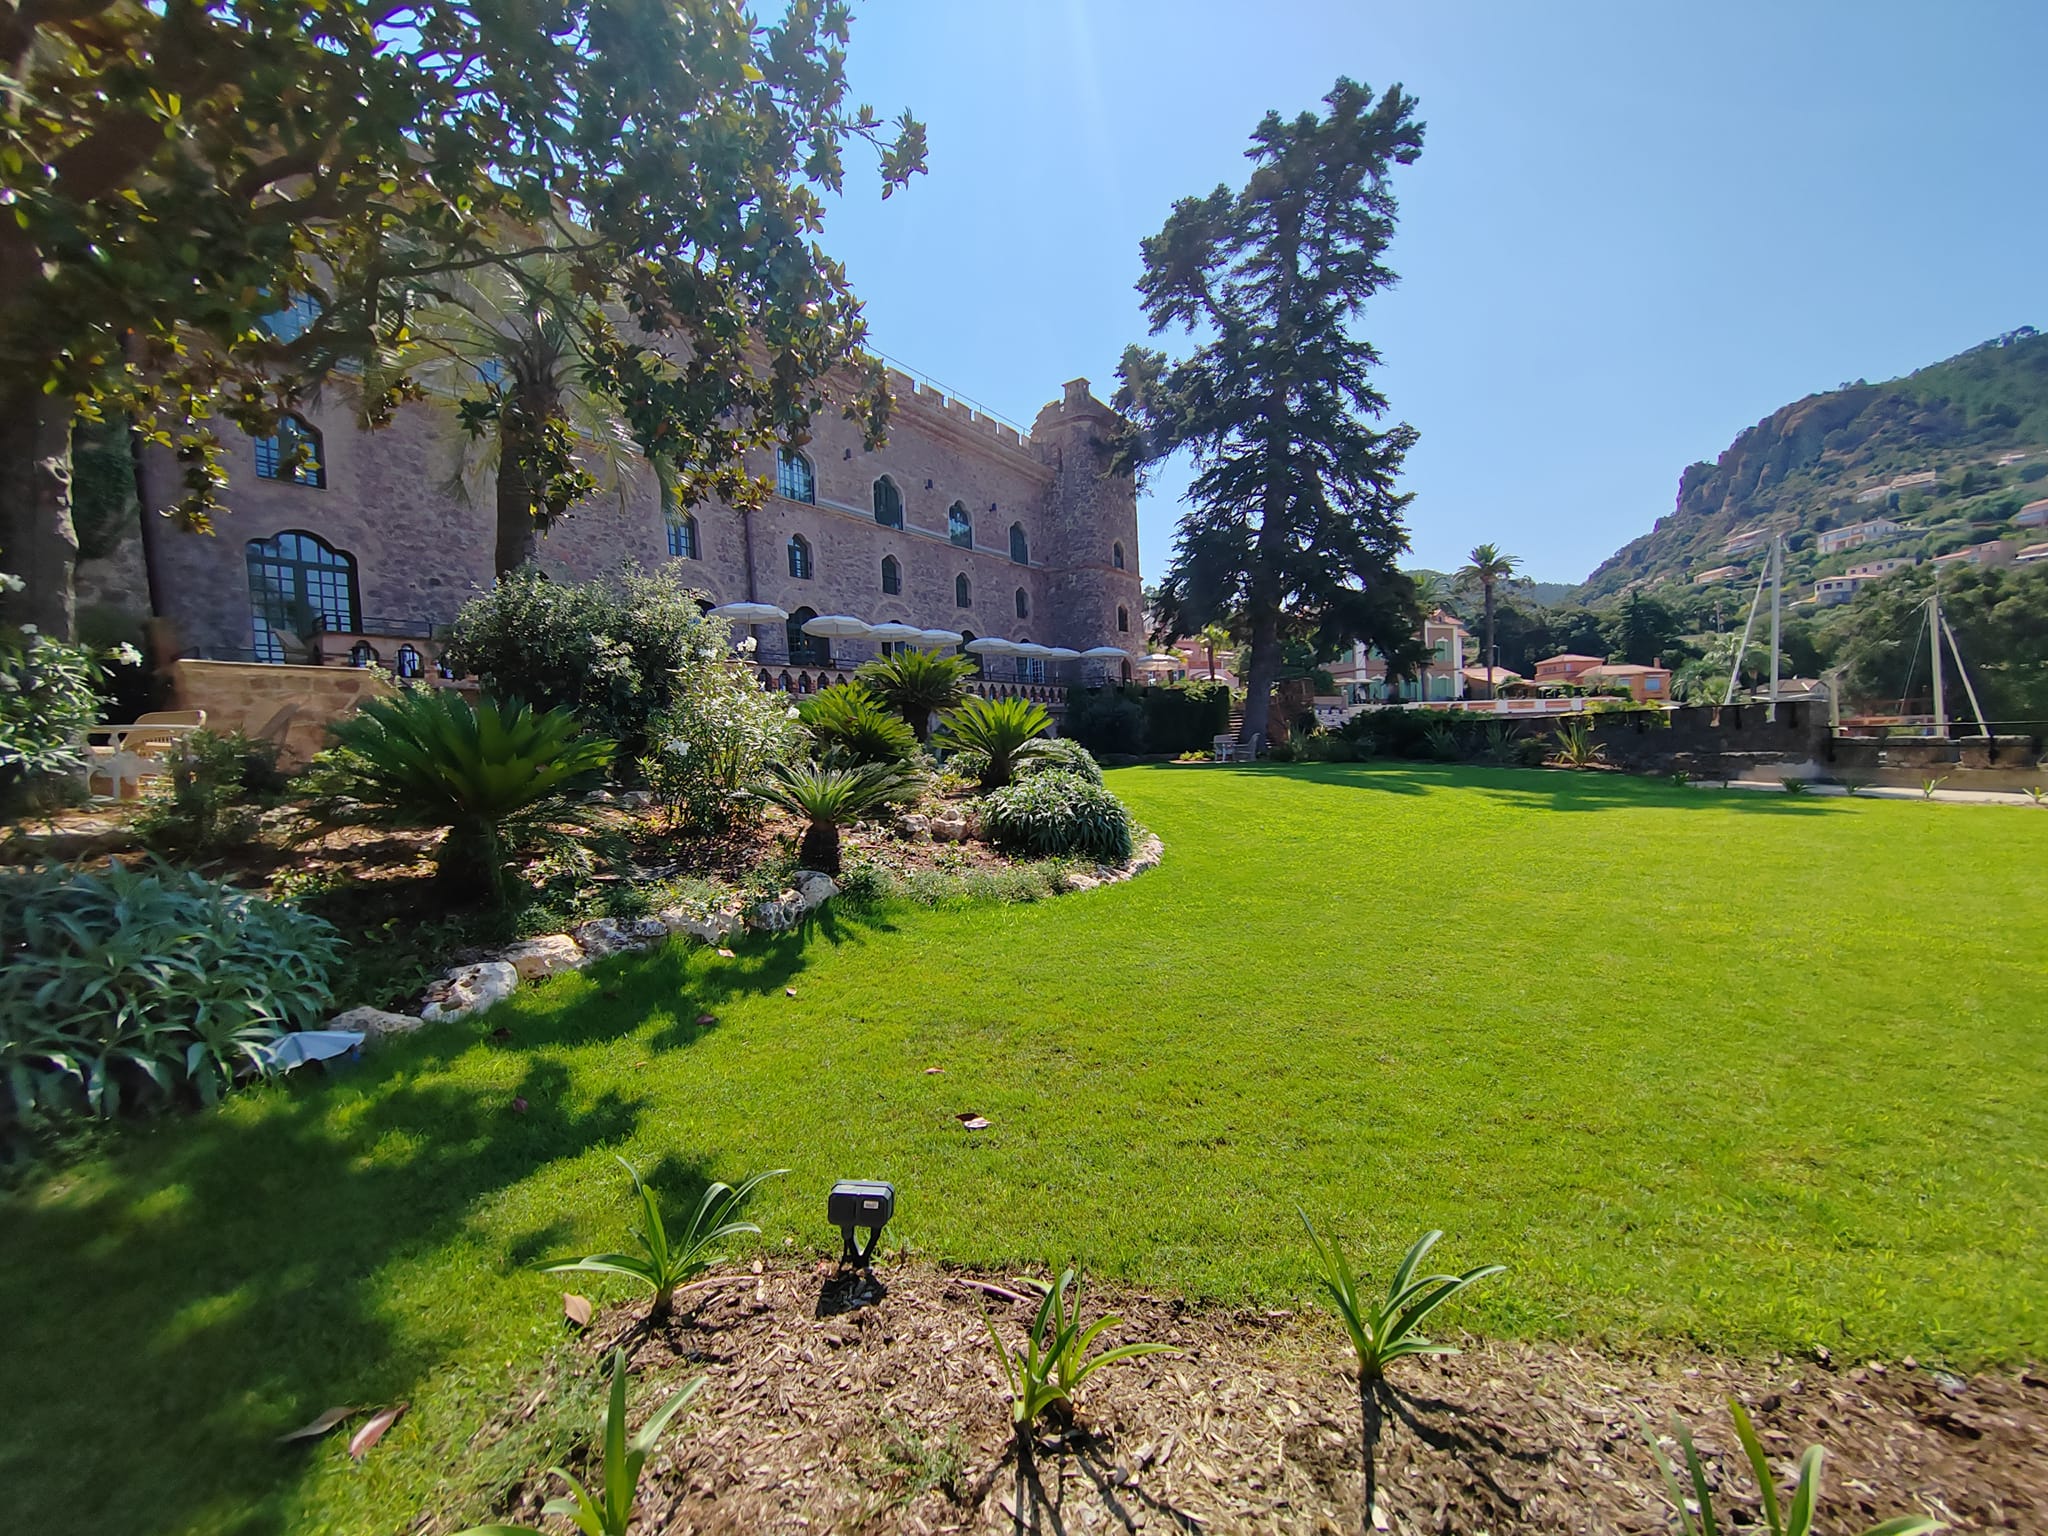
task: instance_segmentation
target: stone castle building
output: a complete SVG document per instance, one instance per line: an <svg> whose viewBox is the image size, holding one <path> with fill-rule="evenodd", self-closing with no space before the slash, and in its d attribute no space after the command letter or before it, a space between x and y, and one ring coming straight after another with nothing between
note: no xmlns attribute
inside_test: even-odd
<svg viewBox="0 0 2048 1536"><path fill-rule="evenodd" d="M677 564L713 604L758 600L787 610L791 619L754 630L765 683L809 689L879 650L873 642L818 639L801 633L805 618L838 614L1082 651L1107 645L1140 655L1144 642L1134 482L1110 471L1110 411L1080 378L1040 412L1028 436L892 371L897 406L884 447L864 450L857 423L821 417L803 450L749 456L748 469L774 479L775 495L750 515L710 502L671 523L650 471L624 496L599 494L576 508L541 543L540 566L557 579L587 579L629 565ZM297 470L287 441L228 436L229 485L212 535L157 531L158 599L186 657L279 663L306 659L296 640L317 613L321 662L375 664L412 676L435 665L440 632L493 577L494 513L488 493L468 500L452 488L461 440L451 412L435 404L408 407L390 428L361 432L342 403L286 420L281 435L310 434L315 470ZM1001 657L985 668L992 677L1048 686L1080 677L1074 664Z"/></svg>

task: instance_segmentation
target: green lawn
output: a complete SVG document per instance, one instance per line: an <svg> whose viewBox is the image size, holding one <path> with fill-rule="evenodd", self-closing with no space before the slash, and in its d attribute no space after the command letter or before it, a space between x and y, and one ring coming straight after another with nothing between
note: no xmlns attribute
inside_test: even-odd
<svg viewBox="0 0 2048 1536"><path fill-rule="evenodd" d="M901 1191L896 1236L927 1255L996 1266L1080 1258L1098 1271L1201 1295L1288 1301L1308 1296L1296 1200L1378 1265L1428 1225L1446 1228L1445 1261L1510 1263L1454 1319L1502 1335L1689 1339L1740 1350L1809 1345L1975 1362L2039 1354L2048 1304L2048 972L2041 949L2048 814L2027 809L1708 792L1609 776L1389 767L1119 771L1111 783L1167 841L1166 864L1138 881L1038 906L850 915L726 959L680 947L549 983L489 1017L511 1040L460 1025L428 1030L341 1078L250 1092L219 1113L135 1131L0 1200L0 1474L14 1528L44 1532L398 1531L430 1503L480 1418L560 1338L559 1282L521 1267L536 1256L616 1243L629 1214L620 1151L680 1203L693 1182L785 1163L795 1171L757 1207L771 1247L828 1251L823 1192L835 1176L889 1177ZM284 1451L268 1441L332 1403L407 1400L414 1409L360 1469L336 1442ZM970 1135L953 1118L972 1109L994 1126Z"/></svg>

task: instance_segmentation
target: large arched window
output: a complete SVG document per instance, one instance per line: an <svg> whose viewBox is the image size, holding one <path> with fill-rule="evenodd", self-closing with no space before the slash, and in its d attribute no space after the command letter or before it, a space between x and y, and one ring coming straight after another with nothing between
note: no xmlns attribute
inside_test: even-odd
<svg viewBox="0 0 2048 1536"><path fill-rule="evenodd" d="M788 542L787 551L789 575L794 579L807 580L813 579L814 567L811 545L800 535L793 535Z"/></svg>
<svg viewBox="0 0 2048 1536"><path fill-rule="evenodd" d="M1015 590L1014 601L1015 611L1018 618L1029 618L1030 608L1029 598L1025 589L1021 588Z"/></svg>
<svg viewBox="0 0 2048 1536"><path fill-rule="evenodd" d="M948 510L948 538L954 545L965 548L973 548L973 533L971 516L963 503L956 501Z"/></svg>
<svg viewBox="0 0 2048 1536"><path fill-rule="evenodd" d="M251 540L246 547L255 655L259 661L286 662L288 642L294 655L298 654L298 644L321 632L350 633L359 630L356 564L354 558L306 532L286 531L266 540Z"/></svg>
<svg viewBox="0 0 2048 1536"><path fill-rule="evenodd" d="M1117 628L1119 632L1129 632L1129 617L1127 608L1120 605L1117 609Z"/></svg>
<svg viewBox="0 0 2048 1536"><path fill-rule="evenodd" d="M700 559L699 531L695 517L686 514L674 521L669 522L667 529L668 551L672 558Z"/></svg>
<svg viewBox="0 0 2048 1536"><path fill-rule="evenodd" d="M875 480L873 487L873 509L875 521L882 526L898 529L904 528L904 512L902 495L895 483L886 475Z"/></svg>
<svg viewBox="0 0 2048 1536"><path fill-rule="evenodd" d="M790 449L780 449L778 453L777 480L777 494L789 500L809 504L815 504L815 478L811 462L802 454Z"/></svg>
<svg viewBox="0 0 2048 1536"><path fill-rule="evenodd" d="M1124 547L1120 541L1113 543L1113 564L1115 569L1122 570L1126 568Z"/></svg>
<svg viewBox="0 0 2048 1536"><path fill-rule="evenodd" d="M1013 523L1009 530L1009 541L1010 557L1015 564L1029 565L1028 539L1021 523Z"/></svg>
<svg viewBox="0 0 2048 1536"><path fill-rule="evenodd" d="M792 612L785 625L790 664L806 666L830 666L829 642L823 637L806 634L801 626L818 616L815 610L807 606Z"/></svg>
<svg viewBox="0 0 2048 1536"><path fill-rule="evenodd" d="M956 576L955 589L956 607L967 608L971 607L972 597L971 583L969 577L963 573Z"/></svg>
<svg viewBox="0 0 2048 1536"><path fill-rule="evenodd" d="M978 673L985 674L986 670L985 658L967 648L977 638L973 630L962 631L962 638L956 649L956 653L975 665Z"/></svg>
<svg viewBox="0 0 2048 1536"><path fill-rule="evenodd" d="M901 569L898 561L892 556L885 556L881 563L881 591L887 595L900 595L902 588Z"/></svg>
<svg viewBox="0 0 2048 1536"><path fill-rule="evenodd" d="M303 418L293 414L281 416L275 435L254 439L256 471L260 478L285 481L313 488L325 488L323 448L320 433Z"/></svg>

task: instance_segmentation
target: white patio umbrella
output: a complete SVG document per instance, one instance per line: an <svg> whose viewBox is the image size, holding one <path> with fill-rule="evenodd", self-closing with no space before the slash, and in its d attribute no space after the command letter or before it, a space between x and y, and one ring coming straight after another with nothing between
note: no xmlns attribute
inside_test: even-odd
<svg viewBox="0 0 2048 1536"><path fill-rule="evenodd" d="M1082 659L1101 660L1124 660L1130 658L1131 653L1115 646L1103 645L1084 650L1080 654Z"/></svg>
<svg viewBox="0 0 2048 1536"><path fill-rule="evenodd" d="M920 644L933 647L958 645L964 637L961 632L939 628L920 630Z"/></svg>
<svg viewBox="0 0 2048 1536"><path fill-rule="evenodd" d="M1165 666L1170 667L1184 665L1184 658L1177 654L1161 653L1149 653L1141 659L1141 664L1153 667Z"/></svg>
<svg viewBox="0 0 2048 1536"><path fill-rule="evenodd" d="M1019 648L1016 643L999 637L983 637L967 642L965 649L971 653L986 656L1011 656L1019 653Z"/></svg>
<svg viewBox="0 0 2048 1536"><path fill-rule="evenodd" d="M709 615L724 618L736 624L748 626L786 621L789 616L787 611L772 604L756 602L737 602L718 606L708 610Z"/></svg>
<svg viewBox="0 0 2048 1536"><path fill-rule="evenodd" d="M1025 657L1039 659L1052 659L1056 654L1053 648L1032 642L1018 642L1015 648L1014 654Z"/></svg>
<svg viewBox="0 0 2048 1536"><path fill-rule="evenodd" d="M1046 647L1048 659L1067 661L1079 659L1083 653L1072 648L1064 647Z"/></svg>
<svg viewBox="0 0 2048 1536"><path fill-rule="evenodd" d="M833 639L861 639L870 637L874 631L868 623L850 615L832 614L816 616L804 622L802 629L804 633L815 637Z"/></svg>
<svg viewBox="0 0 2048 1536"><path fill-rule="evenodd" d="M893 621L889 621L872 626L869 637L877 641L888 642L918 642L926 632L915 626Z"/></svg>

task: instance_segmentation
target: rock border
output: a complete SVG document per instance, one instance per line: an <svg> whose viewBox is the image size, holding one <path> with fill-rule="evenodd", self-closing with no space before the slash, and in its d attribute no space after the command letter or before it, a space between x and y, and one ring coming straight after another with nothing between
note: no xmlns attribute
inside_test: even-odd
<svg viewBox="0 0 2048 1536"><path fill-rule="evenodd" d="M775 933L791 930L841 892L839 882L817 870L793 870L789 885L772 897L701 910L675 906L641 919L598 918L585 921L569 931L527 938L484 960L449 969L426 989L424 1005L417 1016L358 1006L336 1015L326 1028L361 1032L365 1046L385 1036L409 1033L425 1024L460 1019L482 1012L516 992L520 984L582 967L613 954L643 951L678 935L721 948L742 931ZM1163 857L1163 841L1148 831L1136 842L1131 859L1119 866L1102 865L1067 878L1065 894L1128 881L1158 866Z"/></svg>

